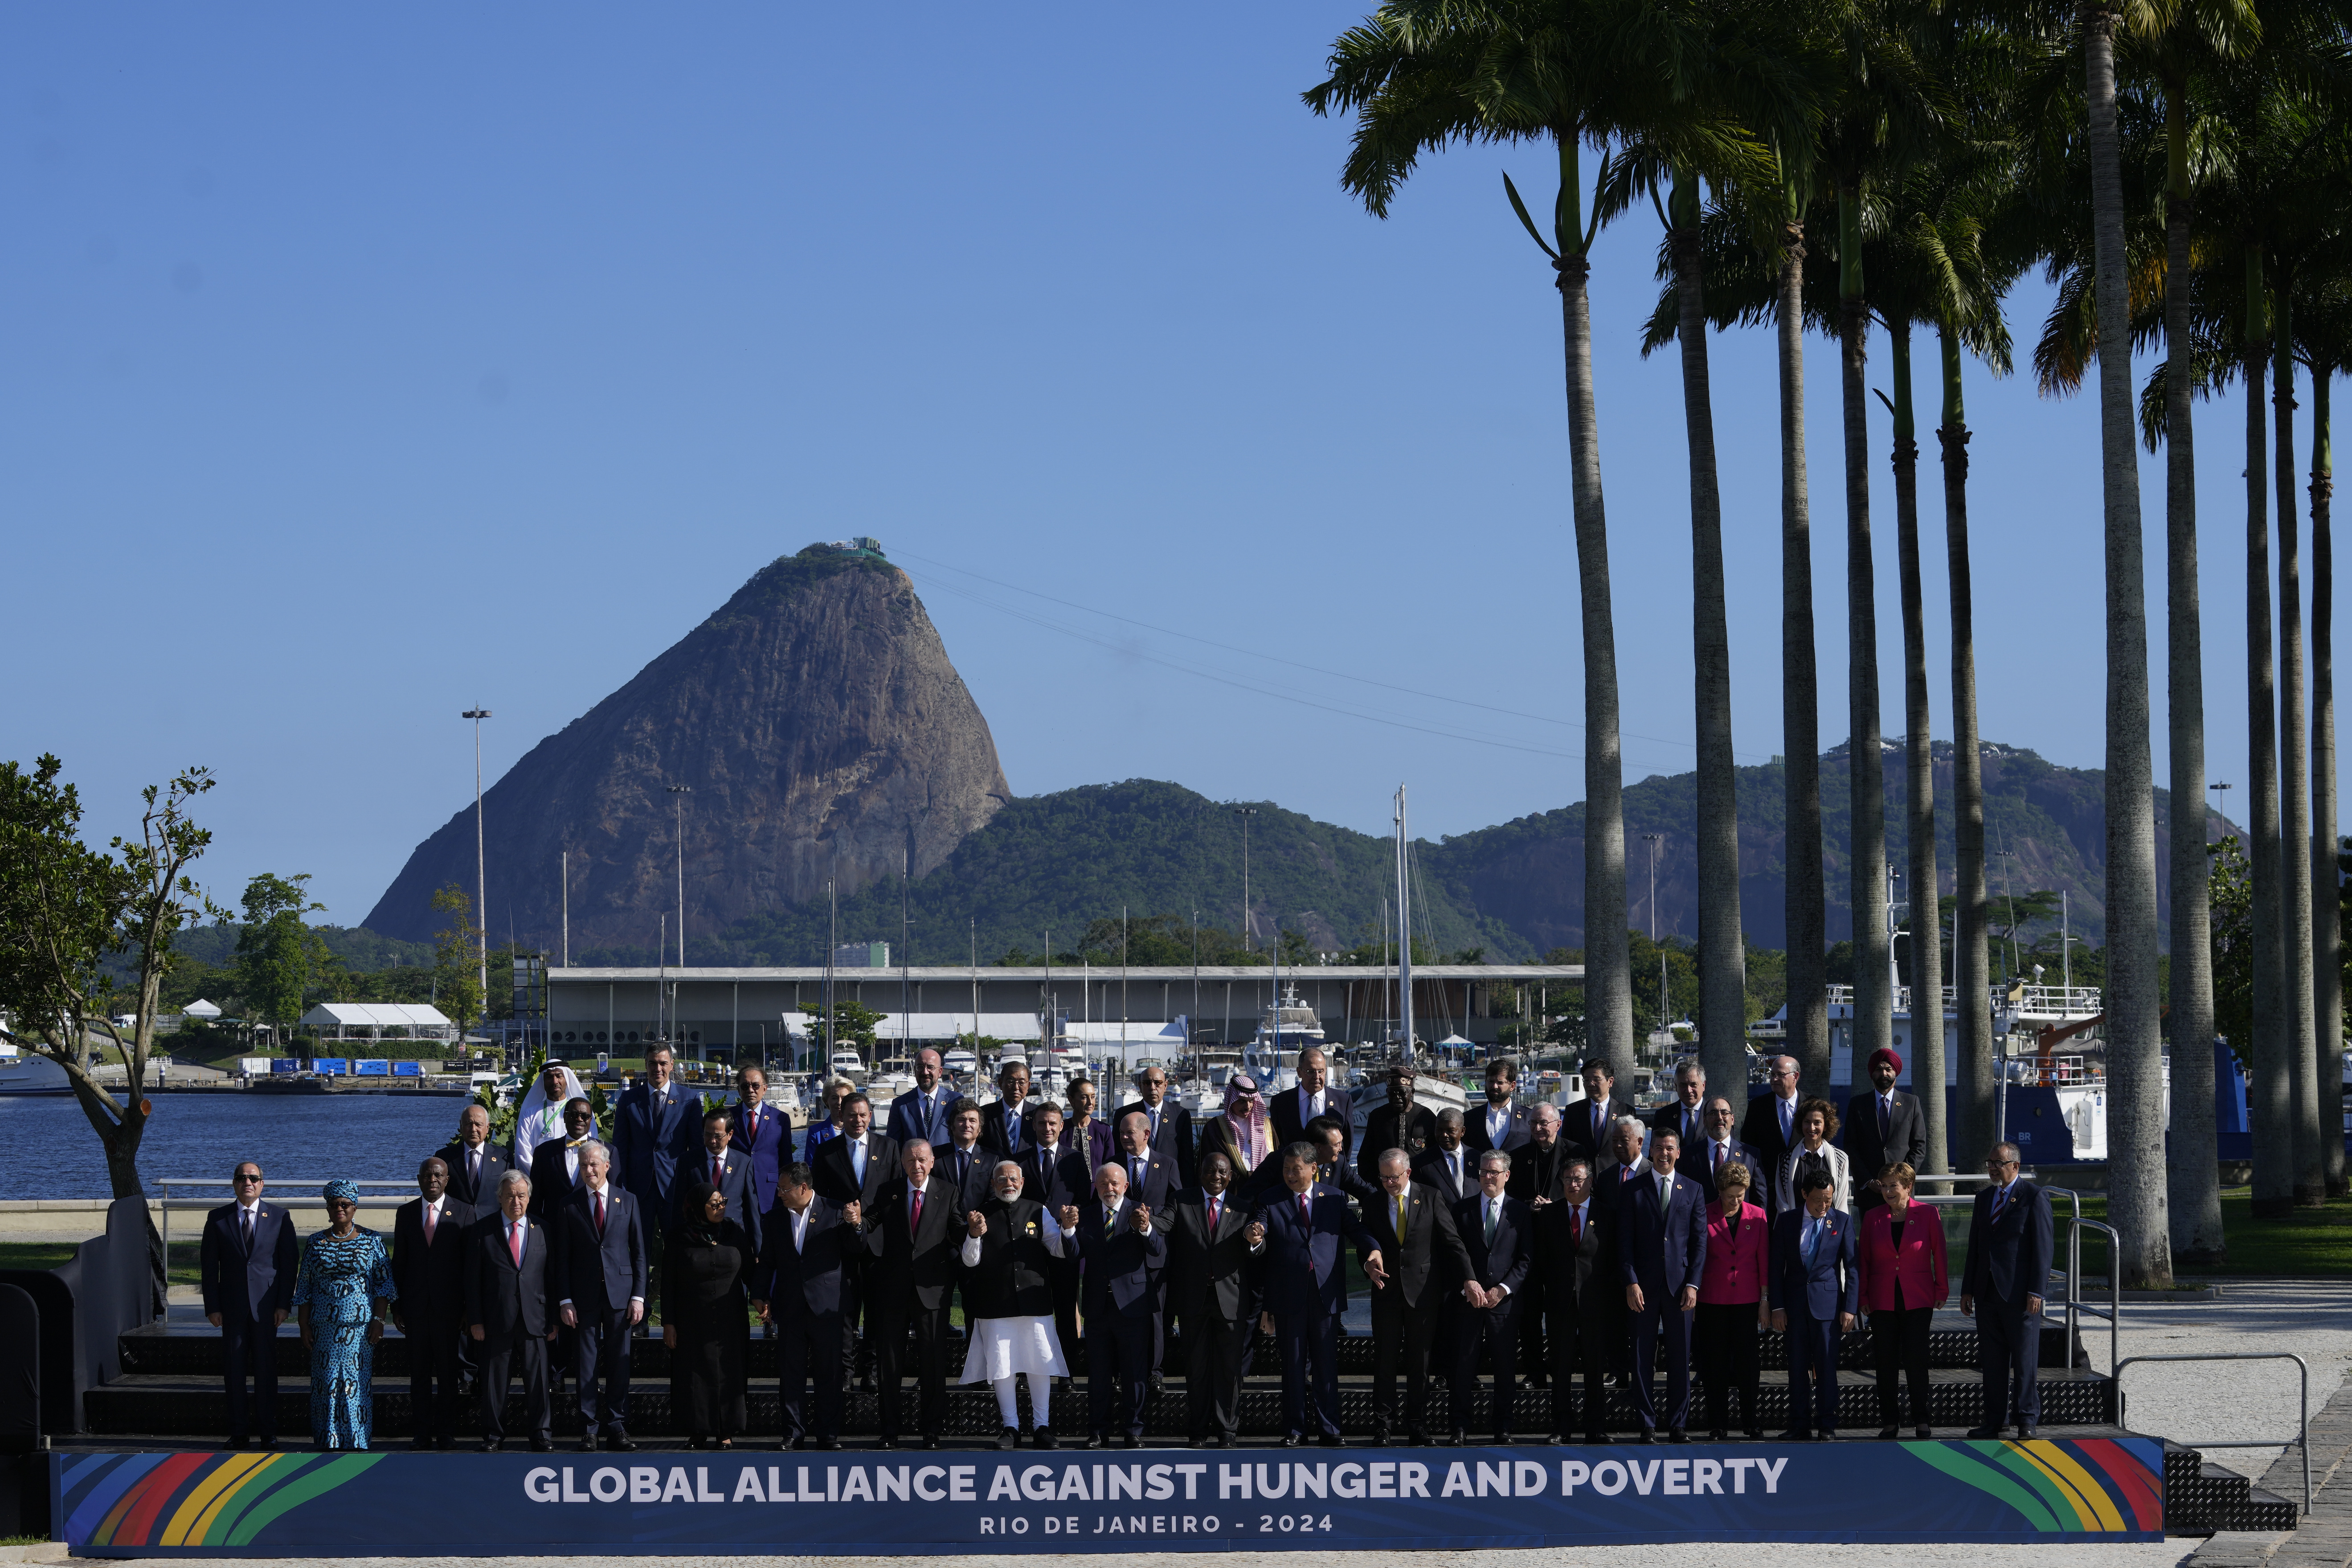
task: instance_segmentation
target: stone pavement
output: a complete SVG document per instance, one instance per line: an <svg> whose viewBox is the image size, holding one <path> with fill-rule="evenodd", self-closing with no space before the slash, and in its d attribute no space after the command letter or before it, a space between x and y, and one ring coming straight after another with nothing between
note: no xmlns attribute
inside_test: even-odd
<svg viewBox="0 0 2352 1568"><path fill-rule="evenodd" d="M2342 1385L2312 1419L2309 1431L2313 1502L2311 1510L2294 1531L2283 1533L2221 1532L2189 1556L2184 1568L2345 1568L2352 1560L2352 1382ZM2291 1449L2282 1452L2256 1484L2263 1489L2300 1506L2303 1495L2302 1458Z"/></svg>

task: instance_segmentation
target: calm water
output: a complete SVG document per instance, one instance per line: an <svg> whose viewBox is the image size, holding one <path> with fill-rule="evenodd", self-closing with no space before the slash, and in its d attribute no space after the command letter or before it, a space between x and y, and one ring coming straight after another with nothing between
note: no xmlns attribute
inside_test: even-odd
<svg viewBox="0 0 2352 1568"><path fill-rule="evenodd" d="M225 1177L239 1159L257 1158L274 1184L281 1177L413 1180L416 1164L453 1138L466 1100L450 1098L163 1093L152 1097L154 1111L144 1131L139 1164L152 1192L158 1177ZM111 1194L98 1136L72 1098L0 1098L0 1199L105 1198Z"/></svg>

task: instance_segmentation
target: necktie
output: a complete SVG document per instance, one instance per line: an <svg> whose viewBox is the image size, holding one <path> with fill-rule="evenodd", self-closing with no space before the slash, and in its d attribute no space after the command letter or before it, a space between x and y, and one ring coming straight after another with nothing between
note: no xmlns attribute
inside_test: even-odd
<svg viewBox="0 0 2352 1568"><path fill-rule="evenodd" d="M246 1251L249 1255L253 1247L254 1210L248 1207L240 1207L242 1235L241 1239Z"/></svg>
<svg viewBox="0 0 2352 1568"><path fill-rule="evenodd" d="M1882 1143L1888 1135L1890 1129L1890 1109L1888 1100L1882 1096L1878 1100L1877 1109L1878 1129Z"/></svg>
<svg viewBox="0 0 2352 1568"><path fill-rule="evenodd" d="M1497 1232L1499 1221L1499 1200L1490 1200L1487 1208L1484 1233L1486 1240L1490 1246L1495 1239Z"/></svg>
<svg viewBox="0 0 2352 1568"><path fill-rule="evenodd" d="M1106 1218L1104 1235L1107 1240L1116 1237L1117 1228L1117 1207L1115 1205L1106 1209Z"/></svg>
<svg viewBox="0 0 2352 1568"><path fill-rule="evenodd" d="M1395 1200L1396 1206L1395 1233L1401 1247L1405 1242L1407 1231L1407 1202L1404 1196L1401 1195Z"/></svg>
<svg viewBox="0 0 2352 1568"><path fill-rule="evenodd" d="M1780 1100L1778 1103L1779 1121L1784 1142L1790 1142L1794 1103L1794 1100Z"/></svg>
<svg viewBox="0 0 2352 1568"><path fill-rule="evenodd" d="M1580 1205L1570 1209L1571 1227L1571 1251L1577 1250L1580 1246L1583 1210Z"/></svg>
<svg viewBox="0 0 2352 1568"><path fill-rule="evenodd" d="M1448 1160L1452 1180L1456 1193L1460 1192L1462 1185L1462 1168L1458 1152L1449 1153Z"/></svg>
<svg viewBox="0 0 2352 1568"><path fill-rule="evenodd" d="M428 1246L433 1242L437 1222L437 1212L436 1206L428 1204L425 1207L423 1213L423 1226L425 1238Z"/></svg>
<svg viewBox="0 0 2352 1568"><path fill-rule="evenodd" d="M1209 1212L1209 1231L1213 1239L1221 1223L1222 1206L1222 1197L1212 1196Z"/></svg>
<svg viewBox="0 0 2352 1568"><path fill-rule="evenodd" d="M480 1175L480 1151L478 1147L470 1150L467 1156L468 1169L468 1181L478 1193Z"/></svg>
<svg viewBox="0 0 2352 1568"><path fill-rule="evenodd" d="M1808 1268L1813 1265L1817 1258L1822 1227L1821 1220L1814 1220L1810 1223L1805 1255Z"/></svg>
<svg viewBox="0 0 2352 1568"><path fill-rule="evenodd" d="M1710 1142L1710 1170L1717 1173L1720 1173L1724 1153L1724 1145L1719 1142Z"/></svg>
<svg viewBox="0 0 2352 1568"><path fill-rule="evenodd" d="M1130 1160L1130 1185L1140 1189L1144 1180L1145 1163L1140 1157Z"/></svg>
<svg viewBox="0 0 2352 1568"><path fill-rule="evenodd" d="M862 1187L866 1166L866 1149L862 1140L851 1141L849 1149L854 1176Z"/></svg>
<svg viewBox="0 0 2352 1568"><path fill-rule="evenodd" d="M1299 1195L1299 1210L1302 1226L1311 1229L1311 1203L1309 1195L1302 1192Z"/></svg>
<svg viewBox="0 0 2352 1568"><path fill-rule="evenodd" d="M2007 1188L2004 1186L1994 1189L1990 1209L1990 1219L1996 1221L2001 1216L2005 1205Z"/></svg>
<svg viewBox="0 0 2352 1568"><path fill-rule="evenodd" d="M523 1250L522 1229L520 1222L510 1222L509 1227L509 1253L517 1268L520 1267Z"/></svg>
<svg viewBox="0 0 2352 1568"><path fill-rule="evenodd" d="M604 1235L605 1227L605 1216L604 1195L600 1191L594 1196L594 1218L596 1231L600 1237Z"/></svg>
<svg viewBox="0 0 2352 1568"><path fill-rule="evenodd" d="M1604 1136L1606 1121L1604 1103L1595 1101L1593 1112L1593 1139L1596 1148L1601 1146Z"/></svg>
<svg viewBox="0 0 2352 1568"><path fill-rule="evenodd" d="M912 1194L910 1224L910 1236L919 1231L921 1218L923 1204L923 1192L917 1188Z"/></svg>

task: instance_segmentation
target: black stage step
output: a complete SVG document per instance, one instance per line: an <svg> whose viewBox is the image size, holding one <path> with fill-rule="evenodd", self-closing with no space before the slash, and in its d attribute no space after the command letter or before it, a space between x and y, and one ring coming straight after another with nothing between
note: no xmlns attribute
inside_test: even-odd
<svg viewBox="0 0 2352 1568"><path fill-rule="evenodd" d="M2164 1446L2166 1525L2168 1531L2179 1533L2208 1533L2224 1531L2284 1531L2294 1529L2299 1521L2296 1504L2252 1486L2246 1477L2205 1460L2197 1450L2167 1441Z"/></svg>

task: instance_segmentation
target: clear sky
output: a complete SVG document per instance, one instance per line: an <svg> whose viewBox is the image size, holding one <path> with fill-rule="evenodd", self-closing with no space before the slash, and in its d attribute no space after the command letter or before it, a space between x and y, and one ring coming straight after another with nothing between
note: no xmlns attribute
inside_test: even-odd
<svg viewBox="0 0 2352 1568"><path fill-rule="evenodd" d="M1023 794L1147 775L1383 832L1396 784L1411 784L1417 833L1455 833L1581 798L1580 664L1556 291L1501 196L1506 167L1540 209L1553 187L1543 152L1478 147L1430 161L1381 223L1337 188L1347 131L1299 105L1359 2L1183 7L448 6L21 7L1 51L0 471L14 612L0 755L62 754L101 833L128 826L136 786L194 762L218 770L206 879L229 901L253 871L310 872L333 921L357 921L419 839L471 797L470 705L484 704L489 775L635 673L767 561L814 541L870 532L912 574ZM1982 733L2076 766L2102 762L2103 580L2094 402L2049 402L1970 365ZM1601 239L1592 302L1630 778L1692 766L1685 457L1675 361L1637 355L1658 235L1645 206ZM1713 340L1739 755L1760 762L1780 750L1778 426L1768 332ZM2200 406L2210 778L2244 778L2242 419L2236 404ZM1844 737L1844 544L1833 348L1808 344L1825 745ZM1888 427L1873 404L1885 729L1903 728ZM1937 733L1949 733L1940 485L1930 439L1921 471ZM2159 784L2164 780L2161 466L2144 463ZM2012 327L2029 341L2048 302L2037 280L2012 300Z"/></svg>

